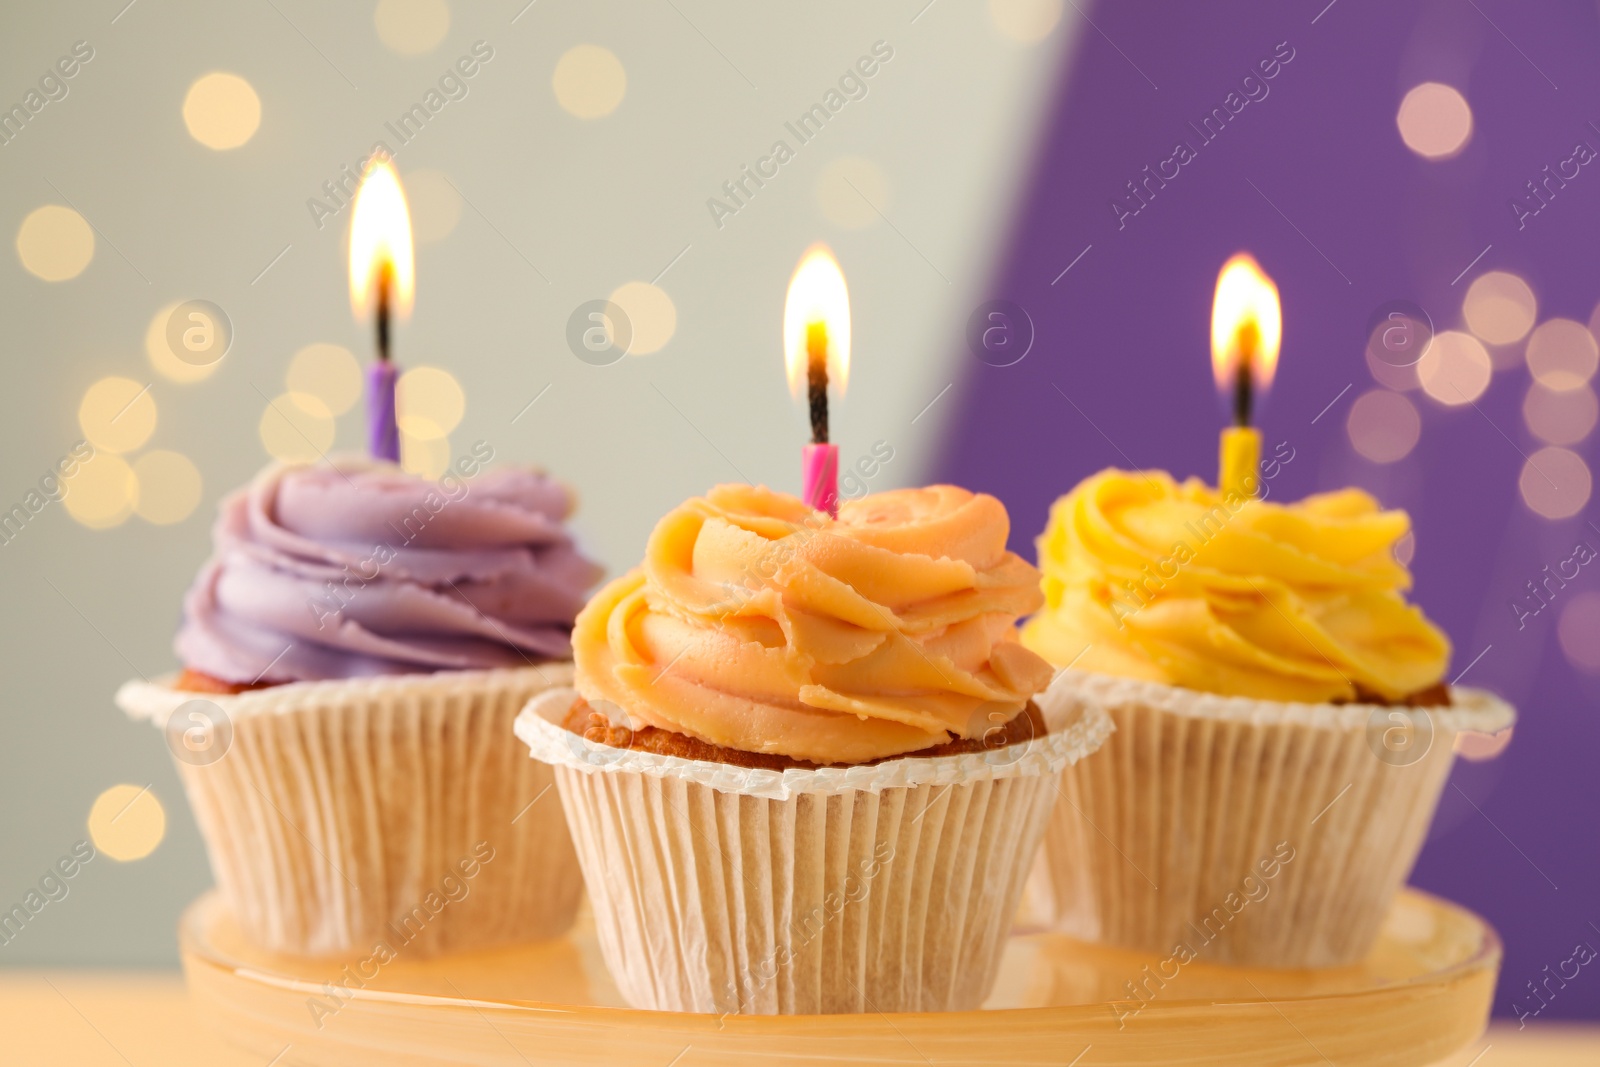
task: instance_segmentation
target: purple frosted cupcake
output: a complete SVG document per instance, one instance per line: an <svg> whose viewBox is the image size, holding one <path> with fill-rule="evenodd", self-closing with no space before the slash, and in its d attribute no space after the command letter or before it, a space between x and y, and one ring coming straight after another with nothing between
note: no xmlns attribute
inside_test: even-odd
<svg viewBox="0 0 1600 1067"><path fill-rule="evenodd" d="M347 458L320 465L275 465L221 503L213 554L189 591L176 649L185 669L169 680L128 682L117 694L120 707L165 729L207 846L218 885L243 930L265 948L307 955L430 954L557 936L570 926L581 894L581 879L549 768L518 754L510 726L526 701L549 686L569 684L572 622L601 571L579 552L564 525L573 500L561 483L524 468L480 473L480 459L464 458L438 483L410 476L391 465Z"/></svg>

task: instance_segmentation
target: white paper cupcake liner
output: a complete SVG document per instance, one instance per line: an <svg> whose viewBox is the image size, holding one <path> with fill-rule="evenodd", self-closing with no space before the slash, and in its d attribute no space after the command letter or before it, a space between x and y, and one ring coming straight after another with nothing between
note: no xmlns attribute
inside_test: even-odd
<svg viewBox="0 0 1600 1067"><path fill-rule="evenodd" d="M526 700L547 687L571 683L570 663L523 668L291 684L231 695L192 693L137 680L121 687L116 701L131 717L149 720L165 731L208 851L218 886L245 934L265 948L300 955L333 956L372 952L381 942L400 955L421 956L556 937L571 926L582 894L582 882L550 768L526 759L510 730ZM185 730L203 742L197 754L184 745Z"/></svg>
<svg viewBox="0 0 1600 1067"><path fill-rule="evenodd" d="M1153 683L1082 672L1066 672L1060 681L1110 714L1117 732L1095 758L1068 767L1062 775L1063 796L1047 831L1030 897L1047 922L1072 936L1180 958L1188 951L1203 961L1278 967L1325 967L1356 963L1370 950L1392 900L1413 867L1452 763L1454 736L1465 729L1492 734L1513 724L1514 710L1487 692L1456 687L1452 707L1416 709L1362 705L1307 705L1222 697Z"/></svg>
<svg viewBox="0 0 1600 1067"><path fill-rule="evenodd" d="M635 1007L689 1012L787 1014L966 1010L980 1006L993 983L1019 894L1054 802L1061 770L1101 746L1111 726L1093 704L1055 688L1037 698L1051 732L1029 742L977 754L892 760L869 766L774 772L618 749L590 742L559 725L578 694L554 688L532 702L515 726L535 758L553 764L593 904L603 957L623 996Z"/></svg>

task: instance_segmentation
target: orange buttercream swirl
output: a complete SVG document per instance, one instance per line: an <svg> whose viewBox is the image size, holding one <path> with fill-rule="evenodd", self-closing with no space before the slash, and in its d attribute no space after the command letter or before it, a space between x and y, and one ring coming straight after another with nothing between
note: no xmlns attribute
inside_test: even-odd
<svg viewBox="0 0 1600 1067"><path fill-rule="evenodd" d="M608 701L642 723L739 750L776 753L819 763L856 763L908 753L959 738L981 737L1018 713L1052 678L1052 668L1016 640L1015 621L1043 604L1036 568L1006 549L1010 518L998 499L949 486L886 492L843 503L836 521L791 496L760 487L723 485L676 508L656 525L642 566L605 586L578 616L573 640L579 690L590 703Z"/></svg>

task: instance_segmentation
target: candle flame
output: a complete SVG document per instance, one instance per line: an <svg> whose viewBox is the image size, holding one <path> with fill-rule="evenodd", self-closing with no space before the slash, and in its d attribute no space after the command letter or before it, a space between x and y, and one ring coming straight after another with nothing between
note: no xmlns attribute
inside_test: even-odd
<svg viewBox="0 0 1600 1067"><path fill-rule="evenodd" d="M806 395L810 360L818 356L824 360L830 384L842 393L846 387L850 363L851 327L847 286L839 264L826 244L816 243L805 252L795 270L788 287L783 324L785 361L789 385L796 398Z"/></svg>
<svg viewBox="0 0 1600 1067"><path fill-rule="evenodd" d="M379 277L388 274L391 286L389 299L392 314L402 318L410 313L414 296L415 272L411 223L403 189L392 164L386 160L375 160L369 168L356 194L350 227L349 274L352 307L357 316L370 315Z"/></svg>
<svg viewBox="0 0 1600 1067"><path fill-rule="evenodd" d="M1276 285L1249 254L1237 253L1224 264L1217 281L1211 325L1212 365L1218 388L1228 391L1234 389L1241 364L1246 367L1257 389L1264 389L1271 384L1277 366L1282 334L1281 309Z"/></svg>

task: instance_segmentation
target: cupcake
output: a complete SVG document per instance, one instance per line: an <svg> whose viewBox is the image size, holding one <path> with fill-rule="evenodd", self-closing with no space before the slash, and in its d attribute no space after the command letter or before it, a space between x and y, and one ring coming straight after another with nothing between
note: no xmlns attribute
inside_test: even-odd
<svg viewBox="0 0 1600 1067"><path fill-rule="evenodd" d="M1269 503L1158 473L1107 470L1089 478L1055 504L1038 548L1047 604L1022 629L1022 643L1060 666L1075 694L1102 704L1118 728L1102 754L1063 773L1064 795L1040 853L1044 908L1055 925L1074 936L1187 959L1286 967L1336 966L1358 962L1371 947L1394 896L1412 869L1453 760L1454 739L1462 731L1498 732L1513 723L1514 711L1489 693L1444 683L1451 645L1404 595L1412 581L1393 549L1411 528L1405 512L1382 510L1366 493L1347 489L1288 504Z"/></svg>
<svg viewBox="0 0 1600 1067"><path fill-rule="evenodd" d="M264 948L302 955L347 955L385 948L422 955L557 936L570 926L581 896L581 878L550 773L508 744L515 715L533 694L569 680L572 619L600 574L562 526L573 504L568 490L544 475L519 468L480 472L481 449L435 483L384 464L349 458L318 465L274 465L221 503L212 553L189 592L175 647L184 669L168 680L128 682L116 695L121 708L164 729L207 847L218 887L244 933Z"/></svg>
<svg viewBox="0 0 1600 1067"><path fill-rule="evenodd" d="M1047 691L1054 671L1016 640L1015 621L1040 603L1036 570L1005 548L1010 520L997 499L946 486L889 492L841 504L838 520L766 488L729 485L677 507L655 527L642 567L606 585L581 612L574 635L576 690L547 691L516 722L534 757L553 765L589 890L603 956L624 997L635 1007L693 1012L798 1013L937 1011L978 1008L990 990L1020 892L1055 798L1062 768L1100 745L1109 724L1075 695Z"/></svg>

